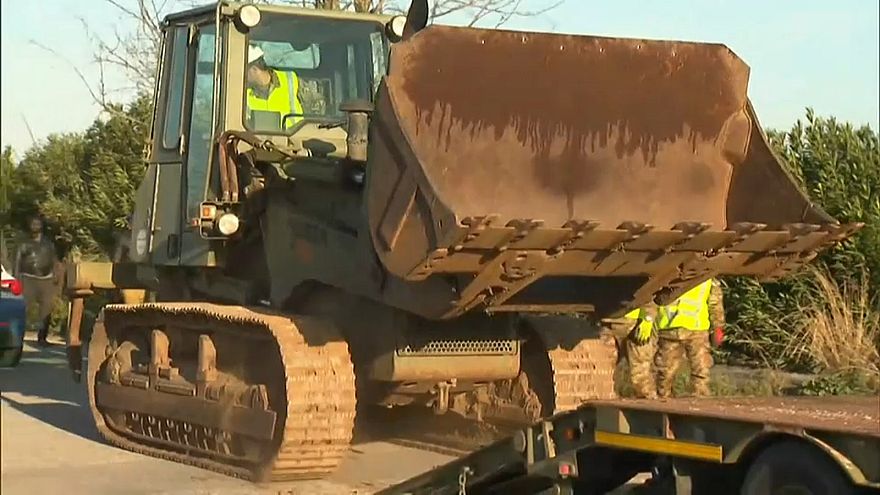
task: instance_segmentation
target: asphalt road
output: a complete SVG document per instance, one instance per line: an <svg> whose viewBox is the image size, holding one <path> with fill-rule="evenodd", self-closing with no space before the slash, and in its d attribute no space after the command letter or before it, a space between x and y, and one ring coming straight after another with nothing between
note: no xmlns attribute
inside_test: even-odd
<svg viewBox="0 0 880 495"><path fill-rule="evenodd" d="M73 383L67 370L63 346L59 345L43 350L26 343L24 358L16 369L0 369L0 485L2 495L31 495L36 493L101 494L298 494L306 495L339 494L368 494L449 461L452 457L382 442L356 443L337 473L325 480L259 486L196 468L128 452L103 444L93 426L86 407L87 397L83 385Z"/></svg>

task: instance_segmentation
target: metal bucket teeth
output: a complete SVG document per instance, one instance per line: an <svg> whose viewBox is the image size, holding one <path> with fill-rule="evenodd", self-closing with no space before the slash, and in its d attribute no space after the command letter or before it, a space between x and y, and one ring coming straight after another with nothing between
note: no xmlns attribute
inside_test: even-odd
<svg viewBox="0 0 880 495"><path fill-rule="evenodd" d="M821 250L858 230L862 224L839 225L791 224L774 229L762 224L741 223L724 230L711 230L707 223L679 223L668 230L636 222L626 222L610 230L594 221L573 220L557 228L548 228L533 220L513 220L504 225L493 224L491 220L470 218L462 221L448 245L434 250L404 277L415 282L436 274L452 275L475 274L460 292L460 303L445 316L456 316L476 307L497 311L526 311L541 308L558 311L613 311L611 302L605 308L597 307L594 299L582 302L571 298L553 306L549 288L523 302L516 303L516 296L534 284L551 281L577 286L577 280L597 282L596 277L613 277L634 282L617 284L621 292L617 303L640 304L662 293L666 298L674 297L706 278L718 275L746 275L771 280L787 275L807 263ZM606 280L609 290L614 291L614 281Z"/></svg>

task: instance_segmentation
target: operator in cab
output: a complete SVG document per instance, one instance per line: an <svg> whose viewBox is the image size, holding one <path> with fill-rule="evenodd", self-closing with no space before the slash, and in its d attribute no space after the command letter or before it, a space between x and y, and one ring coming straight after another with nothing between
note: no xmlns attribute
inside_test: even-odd
<svg viewBox="0 0 880 495"><path fill-rule="evenodd" d="M265 61L263 50L258 46L250 45L248 51L247 78L247 94L248 118L250 122L250 128L257 131L281 130L282 120L286 115L294 114L296 117L289 117L283 125L288 129L302 120L303 106L300 94L300 81L298 75L293 71L284 71L270 68Z"/></svg>

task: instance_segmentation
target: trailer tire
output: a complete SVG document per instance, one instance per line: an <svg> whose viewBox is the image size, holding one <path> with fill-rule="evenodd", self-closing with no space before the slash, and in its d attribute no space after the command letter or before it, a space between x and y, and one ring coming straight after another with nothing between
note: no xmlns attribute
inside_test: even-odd
<svg viewBox="0 0 880 495"><path fill-rule="evenodd" d="M749 467L740 491L741 495L769 495L806 494L814 495L835 494L846 495L854 493L854 487L840 468L825 454L818 449L804 442L787 440L774 444L762 451Z"/></svg>

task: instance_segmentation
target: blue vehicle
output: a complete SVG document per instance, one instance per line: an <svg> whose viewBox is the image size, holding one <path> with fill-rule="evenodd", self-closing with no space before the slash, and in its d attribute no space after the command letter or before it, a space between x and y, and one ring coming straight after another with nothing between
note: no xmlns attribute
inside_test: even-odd
<svg viewBox="0 0 880 495"><path fill-rule="evenodd" d="M22 356L26 319L26 307L22 293L22 287L20 282L7 272L6 268L0 265L0 367L14 367L18 365Z"/></svg>

